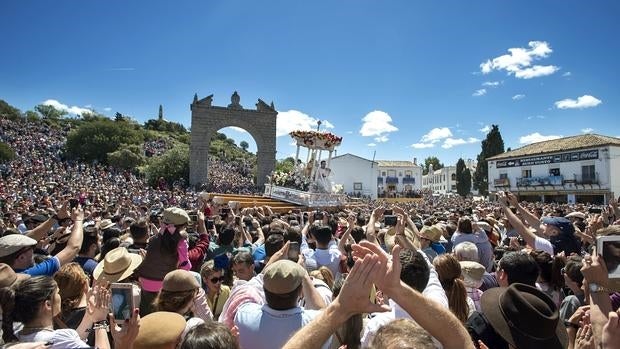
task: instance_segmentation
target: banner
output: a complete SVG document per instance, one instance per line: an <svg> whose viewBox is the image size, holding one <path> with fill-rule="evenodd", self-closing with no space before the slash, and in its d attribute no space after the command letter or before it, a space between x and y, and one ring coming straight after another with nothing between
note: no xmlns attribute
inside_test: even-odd
<svg viewBox="0 0 620 349"><path fill-rule="evenodd" d="M599 153L598 149L590 150L577 152L573 152L551 155L543 155L539 156L506 160L500 160L496 161L496 168L501 168L525 166L542 165L547 164L567 162L598 159Z"/></svg>

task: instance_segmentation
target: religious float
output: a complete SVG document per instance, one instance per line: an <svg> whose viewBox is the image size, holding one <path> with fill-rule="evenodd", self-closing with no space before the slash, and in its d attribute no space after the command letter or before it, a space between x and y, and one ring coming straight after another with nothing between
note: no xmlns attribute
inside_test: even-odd
<svg viewBox="0 0 620 349"><path fill-rule="evenodd" d="M329 166L335 149L341 144L342 138L328 132L312 131L294 131L289 134L295 141L297 146L294 169L290 171L274 171L267 179L264 196L308 207L330 207L344 205L346 201L346 196L342 194L342 187L333 185L331 181L331 170ZM307 152L305 164L300 158L300 149L305 148ZM326 159L322 159L323 153L328 153Z"/></svg>

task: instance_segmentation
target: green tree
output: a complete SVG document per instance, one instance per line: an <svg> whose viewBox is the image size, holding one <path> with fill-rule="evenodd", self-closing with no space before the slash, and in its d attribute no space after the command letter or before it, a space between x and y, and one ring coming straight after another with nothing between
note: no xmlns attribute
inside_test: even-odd
<svg viewBox="0 0 620 349"><path fill-rule="evenodd" d="M249 147L249 144L245 141L241 141L239 145L244 151L247 151Z"/></svg>
<svg viewBox="0 0 620 349"><path fill-rule="evenodd" d="M279 159L276 163L275 170L278 171L287 172L291 172L294 170L295 164L295 159L292 157L287 157L287 158L280 160Z"/></svg>
<svg viewBox="0 0 620 349"><path fill-rule="evenodd" d="M162 177L166 180L168 184L172 184L174 181L181 180L185 181L187 183L189 179L189 147L184 144L179 144L162 155L154 158L152 160L146 169L146 176L147 180L150 185L156 185L160 177Z"/></svg>
<svg viewBox="0 0 620 349"><path fill-rule="evenodd" d="M444 167L444 164L440 162L438 158L434 156L430 156L432 157L427 157L424 161L423 173L424 175L428 174L429 170L429 166L432 164L434 170L440 169Z"/></svg>
<svg viewBox="0 0 620 349"><path fill-rule="evenodd" d="M466 167L465 162L461 157L456 164L456 178L457 182L456 186L458 194L464 197L470 194L471 190L471 175L470 170Z"/></svg>
<svg viewBox="0 0 620 349"><path fill-rule="evenodd" d="M130 170L135 169L139 166L143 165L145 161L145 157L142 155L135 152L128 148L124 148L107 154L107 160L109 164L115 167L122 169L128 169Z"/></svg>
<svg viewBox="0 0 620 349"><path fill-rule="evenodd" d="M24 113L26 120L32 122L40 120L40 116L37 112L30 110L29 110Z"/></svg>
<svg viewBox="0 0 620 349"><path fill-rule="evenodd" d="M481 152L477 158L477 167L474 176L473 184L475 189L477 189L481 195L488 195L488 163L486 159L504 152L504 144L498 125L493 125L490 131L482 142L481 147Z"/></svg>
<svg viewBox="0 0 620 349"><path fill-rule="evenodd" d="M0 163L3 163L8 162L14 160L16 155L14 150L7 144L2 142L0 142Z"/></svg>
<svg viewBox="0 0 620 349"><path fill-rule="evenodd" d="M62 118L63 116L68 114L67 111L63 110L56 109L56 108L50 105L38 104L40 105L35 106L35 110L41 114L44 118L49 119L56 120Z"/></svg>
<svg viewBox="0 0 620 349"><path fill-rule="evenodd" d="M121 144L139 144L143 142L144 138L144 134L142 130L134 128L132 124L124 122L115 122L109 119L105 119L84 123L75 130L71 131L67 137L66 148L66 153L69 157L89 161L96 160L100 162L106 162L108 153L112 153L119 149Z"/></svg>
<svg viewBox="0 0 620 349"><path fill-rule="evenodd" d="M0 100L0 117L5 118L11 120L17 120L21 118L21 114L20 110L12 106L5 101L1 99Z"/></svg>

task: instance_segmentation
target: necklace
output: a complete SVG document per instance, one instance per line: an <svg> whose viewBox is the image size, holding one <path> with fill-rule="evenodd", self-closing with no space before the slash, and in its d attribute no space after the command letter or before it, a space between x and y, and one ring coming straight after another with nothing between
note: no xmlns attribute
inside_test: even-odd
<svg viewBox="0 0 620 349"><path fill-rule="evenodd" d="M30 327L24 326L22 332L35 333L33 332L43 331L47 331L54 332L54 330L53 328L45 327Z"/></svg>

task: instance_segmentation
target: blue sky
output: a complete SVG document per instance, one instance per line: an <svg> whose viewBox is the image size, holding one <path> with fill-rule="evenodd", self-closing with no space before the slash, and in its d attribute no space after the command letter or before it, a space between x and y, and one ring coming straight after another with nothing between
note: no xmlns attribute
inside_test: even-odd
<svg viewBox="0 0 620 349"><path fill-rule="evenodd" d="M447 164L454 164L459 157L474 158L479 153L484 127L498 123L507 147L515 148L534 140L592 132L620 137L618 112L620 45L620 3L613 1L353 1L86 1L45 1L9 0L0 2L0 36L3 50L0 56L0 98L25 111L44 101L74 112L89 108L111 116L117 111L143 121L156 116L159 104L163 104L166 118L190 126L190 104L195 92L201 97L214 93L214 105L227 105L234 90L239 92L243 106L253 108L257 98L274 103L279 112L278 131L281 135L293 129L314 127L316 119L327 121L328 130L345 138L338 154L350 152L370 159L376 150L376 159L422 159L433 154ZM278 159L295 153L289 135L278 137ZM238 141L247 139L254 150L256 145L247 133L226 128L225 133Z"/></svg>

